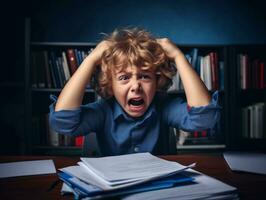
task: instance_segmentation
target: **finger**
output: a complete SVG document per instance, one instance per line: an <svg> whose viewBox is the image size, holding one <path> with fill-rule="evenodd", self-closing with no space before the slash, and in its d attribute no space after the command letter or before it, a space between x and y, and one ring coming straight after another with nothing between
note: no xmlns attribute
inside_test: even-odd
<svg viewBox="0 0 266 200"><path fill-rule="evenodd" d="M157 38L156 41L158 44L162 46L163 42L162 44L162 39L161 38Z"/></svg>

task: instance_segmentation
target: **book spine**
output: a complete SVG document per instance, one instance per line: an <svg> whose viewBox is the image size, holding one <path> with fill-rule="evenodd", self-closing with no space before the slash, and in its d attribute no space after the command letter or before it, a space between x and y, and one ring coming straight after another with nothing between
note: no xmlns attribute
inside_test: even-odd
<svg viewBox="0 0 266 200"><path fill-rule="evenodd" d="M48 52L47 51L43 51L44 61L45 70L46 74L47 86L48 88L52 88L52 81L50 69L49 64Z"/></svg>
<svg viewBox="0 0 266 200"><path fill-rule="evenodd" d="M205 67L204 74L204 78L206 86L209 89L207 90L212 90L211 75L211 66L210 55L206 55L204 58L204 69Z"/></svg>
<svg viewBox="0 0 266 200"><path fill-rule="evenodd" d="M67 61L66 53L63 51L62 54L62 61L65 77L65 78L67 82L70 78L70 74L69 67Z"/></svg>
<svg viewBox="0 0 266 200"><path fill-rule="evenodd" d="M64 84L64 79L61 69L62 69L60 65L60 61L58 57L57 57L55 61L57 72L58 76L59 88L62 88Z"/></svg>
<svg viewBox="0 0 266 200"><path fill-rule="evenodd" d="M51 51L50 54L50 59L49 57L50 61L49 62L53 71L55 84L54 83L55 87L55 88L59 88L61 87L59 75L59 72L56 61L57 59L54 51Z"/></svg>
<svg viewBox="0 0 266 200"><path fill-rule="evenodd" d="M83 145L85 136L79 136L75 138L75 146L80 147L84 146Z"/></svg>
<svg viewBox="0 0 266 200"><path fill-rule="evenodd" d="M78 65L75 54L74 49L68 49L67 52L67 58L71 74L72 75L74 74L78 67Z"/></svg>

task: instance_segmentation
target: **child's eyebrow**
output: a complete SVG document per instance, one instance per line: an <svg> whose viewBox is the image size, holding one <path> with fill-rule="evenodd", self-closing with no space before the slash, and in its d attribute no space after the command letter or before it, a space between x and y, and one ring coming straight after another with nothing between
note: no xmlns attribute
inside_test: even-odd
<svg viewBox="0 0 266 200"><path fill-rule="evenodd" d="M119 71L115 73L115 75L124 74L142 74L153 73L153 71L146 70L144 71L139 71L136 73L134 73L130 71Z"/></svg>
<svg viewBox="0 0 266 200"><path fill-rule="evenodd" d="M114 73L115 75L125 73L127 74L132 72L129 72L125 70L118 70L120 71L115 71Z"/></svg>
<svg viewBox="0 0 266 200"><path fill-rule="evenodd" d="M156 73L154 71L150 70L142 70L138 72L138 74L142 74L143 72L143 74L152 73L150 74Z"/></svg>
<svg viewBox="0 0 266 200"><path fill-rule="evenodd" d="M120 69L118 70L114 70L114 73L115 75L123 73L130 74L133 72L129 69ZM142 69L140 68L137 72L137 74L144 73L153 73L155 72L151 69Z"/></svg>

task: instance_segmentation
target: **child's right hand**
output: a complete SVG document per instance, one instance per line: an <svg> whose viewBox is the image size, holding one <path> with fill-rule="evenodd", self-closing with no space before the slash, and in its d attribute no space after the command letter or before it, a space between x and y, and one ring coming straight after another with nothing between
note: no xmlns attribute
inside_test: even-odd
<svg viewBox="0 0 266 200"><path fill-rule="evenodd" d="M79 108L82 102L83 97L86 87L90 81L95 67L99 65L101 62L102 55L104 51L108 49L110 46L110 42L104 40L104 41L100 42L96 47L86 58L81 64L62 90L58 99L55 107L55 111Z"/></svg>
<svg viewBox="0 0 266 200"><path fill-rule="evenodd" d="M96 47L90 54L90 56L93 60L96 66L97 65L101 63L101 60L103 52L109 48L111 43L112 42L104 40L100 42Z"/></svg>
<svg viewBox="0 0 266 200"><path fill-rule="evenodd" d="M159 38L155 40L158 42L156 43L160 44L164 51L168 57L169 59L173 60L177 59L180 54L182 54L182 53L178 47L170 40L167 38Z"/></svg>

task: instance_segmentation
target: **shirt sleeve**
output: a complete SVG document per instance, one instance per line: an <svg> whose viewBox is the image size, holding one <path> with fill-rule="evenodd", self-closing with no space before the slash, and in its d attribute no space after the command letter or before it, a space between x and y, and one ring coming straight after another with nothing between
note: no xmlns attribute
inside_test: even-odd
<svg viewBox="0 0 266 200"><path fill-rule="evenodd" d="M104 117L101 106L99 102L96 102L85 105L83 105L76 109L72 109L66 110L55 111L55 106L57 99L57 97L53 95L50 95L50 99L54 102L49 106L50 110L49 121L50 127L59 133L75 136L88 134L90 132L95 132L100 127L100 123L103 123L104 119Z"/></svg>
<svg viewBox="0 0 266 200"><path fill-rule="evenodd" d="M172 99L168 102L167 103L165 111L167 112L163 113L166 115L167 123L171 126L177 128L179 128L186 131L199 131L209 129L214 127L214 126L220 118L220 114L221 108L218 102L219 102L219 95L218 91L217 91L213 93L211 101L208 105L196 107L190 106L184 101L179 98L173 99Z"/></svg>

